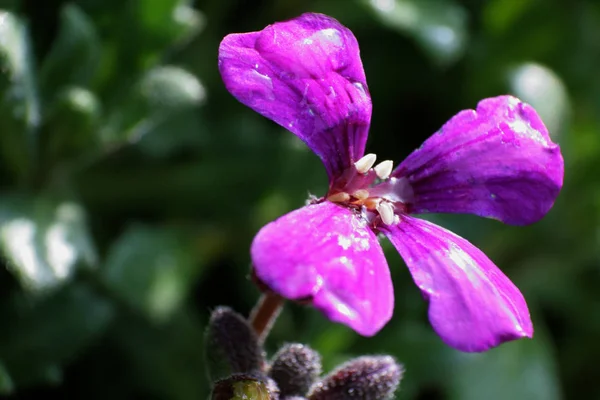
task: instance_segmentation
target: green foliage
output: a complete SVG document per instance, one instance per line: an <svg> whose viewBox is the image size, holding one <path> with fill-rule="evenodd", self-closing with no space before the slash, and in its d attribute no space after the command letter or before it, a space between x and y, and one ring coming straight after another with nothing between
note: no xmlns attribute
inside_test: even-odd
<svg viewBox="0 0 600 400"><path fill-rule="evenodd" d="M101 138L105 143L113 145L122 142L137 141L163 124L177 119L188 110L202 103L205 97L204 88L194 76L179 68L171 66L153 68L146 72L108 117L101 133Z"/></svg>
<svg viewBox="0 0 600 400"><path fill-rule="evenodd" d="M26 25L20 18L9 12L0 10L0 71L2 71L0 78L0 130L2 134L0 138L0 149L2 149L3 159L6 164L15 174L21 178L28 176L31 172L34 155L33 147L37 134L36 130L40 119L39 100L34 69L35 62L33 56Z"/></svg>
<svg viewBox="0 0 600 400"><path fill-rule="evenodd" d="M391 354L407 367L398 399L600 399L596 382L600 332L598 254L600 143L600 5L594 0L575 0L566 8L562 1L513 0L470 1L462 0L247 1L121 0L50 1L40 8L37 0L0 0L0 253L3 267L0 271L0 395L99 399L112 398L196 399L209 395L202 350L203 334L211 311L222 303L246 315L259 294L248 278L250 242L260 226L304 203L308 192L322 196L328 182L319 160L289 133L234 101L221 84L216 61L219 40L228 33L254 30L307 11L323 11L339 19L357 35L374 105L369 151L398 162L461 108L473 108L481 98L510 92L533 104L564 151L566 168L565 187L551 213L532 227L512 227L468 216L438 216L432 217L482 248L522 289L537 327L534 339L507 344L486 354L464 355L444 346L426 321L426 307L398 255L384 242L397 293L393 321L375 338L361 338L347 328L333 324L312 309L289 303L266 342L270 355L285 342L305 342L322 354L325 371L361 354Z"/></svg>
<svg viewBox="0 0 600 400"><path fill-rule="evenodd" d="M393 28L411 35L436 62L442 65L452 63L460 57L464 51L467 44L467 14L464 8L450 0L370 0L366 3L383 22Z"/></svg>
<svg viewBox="0 0 600 400"><path fill-rule="evenodd" d="M97 72L101 53L101 43L94 25L87 15L78 7L73 4L67 4L61 11L59 22L59 31L49 53L44 59L40 74L40 86L44 94L52 99L61 87L68 85L88 87Z"/></svg>
<svg viewBox="0 0 600 400"><path fill-rule="evenodd" d="M94 342L111 320L113 313L112 305L107 300L100 297L84 284L70 286L47 298L32 299L20 294L8 297L3 305L4 317L9 319L11 327L0 334L0 349L5 367L4 380L7 393L13 389L11 381L18 387L40 383L57 383L62 379L61 364L72 361L76 354Z"/></svg>
<svg viewBox="0 0 600 400"><path fill-rule="evenodd" d="M506 399L557 400L562 398L560 386L557 381L557 373L551 346L544 334L540 334L538 323L535 342L517 341L483 354L458 354L456 358L450 398L458 400L473 400L485 398L492 400Z"/></svg>
<svg viewBox="0 0 600 400"><path fill-rule="evenodd" d="M65 201L58 202L42 196L35 198L29 196L5 194L0 201L0 247L5 257L6 266L12 270L25 289L36 291L44 291L55 287L70 279L75 271L75 267L81 263L93 266L96 262L96 254L87 230L84 212L76 203Z"/></svg>
<svg viewBox="0 0 600 400"><path fill-rule="evenodd" d="M136 225L128 228L114 243L108 252L102 274L107 286L111 288L124 301L157 321L161 321L169 317L171 313L178 309L189 291L199 271L194 259L193 237L179 230L171 228L154 228Z"/></svg>

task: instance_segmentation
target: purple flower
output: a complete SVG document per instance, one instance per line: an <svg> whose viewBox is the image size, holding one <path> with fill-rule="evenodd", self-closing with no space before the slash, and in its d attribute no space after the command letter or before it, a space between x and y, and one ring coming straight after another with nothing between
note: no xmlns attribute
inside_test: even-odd
<svg viewBox="0 0 600 400"><path fill-rule="evenodd" d="M546 128L533 108L509 95L482 100L475 110L462 110L392 171L391 160L375 165L375 154L364 155L372 107L356 39L350 31L333 18L317 14L305 14L295 19L271 25L258 32L227 35L219 47L219 68L226 87L239 101L296 134L322 159L329 177L329 190L326 196L263 227L254 239L251 250L255 276L271 290L289 299L309 301L330 319L348 325L363 336L375 335L391 317L393 309L393 290L388 267L377 238L378 232L388 237L405 261L414 280L429 304L429 318L434 329L448 345L464 351L484 351L505 341L533 336L533 329L525 299L512 282L478 249L464 239L434 224L411 216L420 213L469 213L516 225L533 223L543 217L552 206L562 186L563 162L559 147L551 141Z"/></svg>

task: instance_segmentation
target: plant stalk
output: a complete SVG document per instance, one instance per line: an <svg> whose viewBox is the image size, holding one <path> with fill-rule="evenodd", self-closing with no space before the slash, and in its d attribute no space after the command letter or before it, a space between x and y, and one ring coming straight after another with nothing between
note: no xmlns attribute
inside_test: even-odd
<svg viewBox="0 0 600 400"><path fill-rule="evenodd" d="M275 293L267 292L262 294L252 311L249 318L249 322L257 335L259 343L263 343L270 332L283 307L284 299Z"/></svg>

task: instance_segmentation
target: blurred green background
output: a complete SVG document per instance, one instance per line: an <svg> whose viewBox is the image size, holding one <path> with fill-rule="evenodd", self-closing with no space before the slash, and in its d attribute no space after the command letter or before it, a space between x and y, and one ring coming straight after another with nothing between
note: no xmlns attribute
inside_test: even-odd
<svg viewBox="0 0 600 400"><path fill-rule="evenodd" d="M362 338L344 326L331 324L315 310L288 303L266 344L270 352L286 341L303 341L322 352L327 369L355 355L389 352L403 362L407 370L398 399L525 399L600 399L600 277L598 239L600 212L600 76L600 2L593 0L334 0L207 0L194 3L180 0L0 0L0 103L0 321L0 394L9 398L166 399L184 400L206 398L209 388L203 365L202 335L210 310L223 303L246 315L260 294L249 280L249 244L260 226L303 204L309 193L324 195L327 181L321 162L291 134L236 102L224 89L217 70L217 46L226 33L256 30L307 11L321 11L338 19L357 35L374 105L368 151L398 162L460 109L471 108L482 98L511 92L536 107L563 151L566 167L565 186L552 212L534 227L511 227L470 216L436 216L432 219L477 244L513 279L528 301L536 329L535 338L506 344L485 354L462 354L443 345L426 320L426 306L399 256L384 242L396 290L396 307L392 322L375 338Z"/></svg>

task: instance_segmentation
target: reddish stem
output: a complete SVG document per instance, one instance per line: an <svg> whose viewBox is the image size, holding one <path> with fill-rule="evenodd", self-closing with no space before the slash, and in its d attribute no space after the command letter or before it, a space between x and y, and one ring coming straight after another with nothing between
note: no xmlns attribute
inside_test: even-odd
<svg viewBox="0 0 600 400"><path fill-rule="evenodd" d="M251 313L249 318L249 322L257 335L260 343L263 343L270 331L274 323L281 311L283 306L284 300L283 298L276 294L271 292L265 292L260 298Z"/></svg>

